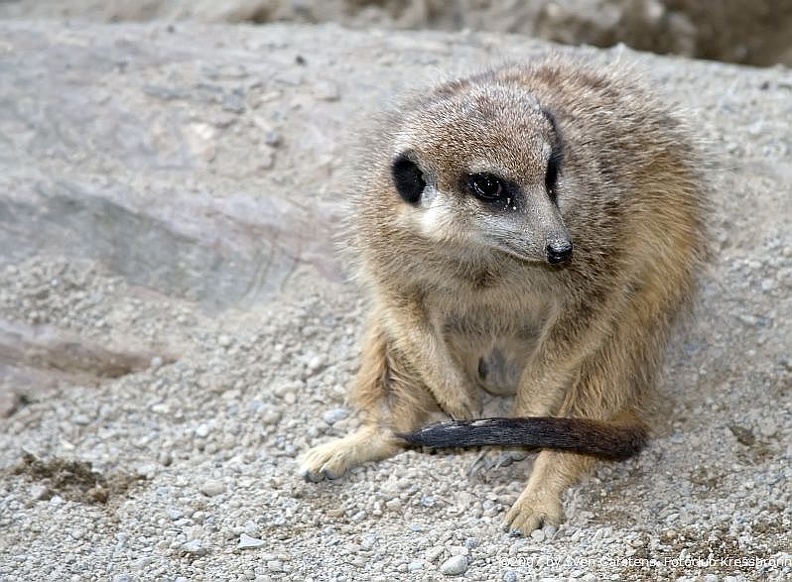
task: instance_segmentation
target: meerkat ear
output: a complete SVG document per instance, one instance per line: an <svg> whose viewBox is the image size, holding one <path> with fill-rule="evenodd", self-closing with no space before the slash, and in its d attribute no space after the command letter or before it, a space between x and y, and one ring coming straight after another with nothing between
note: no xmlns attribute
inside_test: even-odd
<svg viewBox="0 0 792 582"><path fill-rule="evenodd" d="M548 196L554 204L557 202L557 185L559 169L563 158L563 153L559 145L555 144L553 148L552 152L548 160L545 178L545 188Z"/></svg>
<svg viewBox="0 0 792 582"><path fill-rule="evenodd" d="M548 196L554 204L557 203L557 182L559 173L564 159L563 144L558 126L554 115L548 109L542 109L543 113L550 123L554 134L553 138L551 154L547 162L547 166L545 176L545 188Z"/></svg>
<svg viewBox="0 0 792 582"><path fill-rule="evenodd" d="M403 154L397 157L393 162L391 167L394 184L398 193L403 200L411 205L415 205L419 202L426 185L423 173L416 163Z"/></svg>

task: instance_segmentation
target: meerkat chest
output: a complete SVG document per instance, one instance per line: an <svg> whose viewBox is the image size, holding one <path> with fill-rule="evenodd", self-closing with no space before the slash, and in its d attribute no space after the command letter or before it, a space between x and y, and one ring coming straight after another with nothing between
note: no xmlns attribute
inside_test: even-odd
<svg viewBox="0 0 792 582"><path fill-rule="evenodd" d="M463 336L474 343L478 340L487 344L513 338L523 338L536 335L552 309L546 298L528 293L494 292L496 293L449 293L437 298L434 307L434 321L437 331L446 336Z"/></svg>
<svg viewBox="0 0 792 582"><path fill-rule="evenodd" d="M527 365L538 344L542 328L548 317L548 310L539 302L515 301L508 305L469 305L449 311L442 320L441 336L453 359L474 384L493 394L506 395L515 393L521 372Z"/></svg>

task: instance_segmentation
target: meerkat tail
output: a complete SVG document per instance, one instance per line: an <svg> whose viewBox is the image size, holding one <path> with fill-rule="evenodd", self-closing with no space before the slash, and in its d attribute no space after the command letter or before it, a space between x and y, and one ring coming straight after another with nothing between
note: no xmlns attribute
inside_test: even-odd
<svg viewBox="0 0 792 582"><path fill-rule="evenodd" d="M557 449L614 460L624 460L638 453L645 446L648 434L645 427L639 423L621 423L575 418L541 417L519 417L515 418L492 418L464 421L453 421L434 424L412 433L396 435L411 447L436 449L445 448L462 448L486 446L516 446L537 449Z"/></svg>

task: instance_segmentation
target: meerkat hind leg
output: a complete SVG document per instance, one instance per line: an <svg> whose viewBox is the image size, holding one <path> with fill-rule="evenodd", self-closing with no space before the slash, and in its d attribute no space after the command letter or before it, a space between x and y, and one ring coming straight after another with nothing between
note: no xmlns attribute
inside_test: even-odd
<svg viewBox="0 0 792 582"><path fill-rule="evenodd" d="M558 525L565 519L561 499L562 494L570 486L577 482L581 475L591 470L595 462L593 458L571 453L548 450L542 450L535 459L531 476L526 487L506 515L504 525L504 531L520 532L526 535L546 525Z"/></svg>

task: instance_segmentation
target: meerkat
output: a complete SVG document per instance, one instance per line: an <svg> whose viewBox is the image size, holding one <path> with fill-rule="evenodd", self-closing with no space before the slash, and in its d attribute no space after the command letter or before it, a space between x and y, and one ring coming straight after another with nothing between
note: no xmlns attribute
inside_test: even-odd
<svg viewBox="0 0 792 582"><path fill-rule="evenodd" d="M527 485L505 517L506 530L525 532L564 520L561 494L594 466L597 457L623 459L639 451L646 439L645 405L656 384L672 324L694 295L697 274L706 260L706 194L694 137L664 102L625 73L555 56L521 66L508 66L442 85L393 114L380 134L366 173L356 181L349 227L360 276L372 301L359 369L349 401L365 414L361 427L348 436L311 449L301 458L301 472L307 480L334 478L360 463L387 458L416 444L430 447L500 445L539 448ZM479 420L482 389L497 394L514 394L513 419ZM421 430L430 413L440 410L454 420Z"/></svg>

